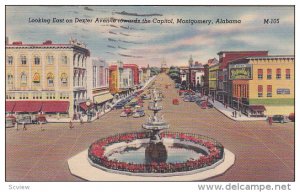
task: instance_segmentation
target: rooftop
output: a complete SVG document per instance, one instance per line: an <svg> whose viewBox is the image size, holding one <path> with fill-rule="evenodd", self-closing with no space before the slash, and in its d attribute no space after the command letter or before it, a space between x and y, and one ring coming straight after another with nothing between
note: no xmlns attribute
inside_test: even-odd
<svg viewBox="0 0 300 192"><path fill-rule="evenodd" d="M269 52L265 50L258 50L256 51L221 51L217 53L219 55L225 53L248 53L255 52L253 53L258 52Z"/></svg>
<svg viewBox="0 0 300 192"><path fill-rule="evenodd" d="M241 61L249 60L253 59L251 60L260 60L275 59L294 59L294 55L271 55L267 56L250 56L237 59L231 61L228 63L233 63Z"/></svg>

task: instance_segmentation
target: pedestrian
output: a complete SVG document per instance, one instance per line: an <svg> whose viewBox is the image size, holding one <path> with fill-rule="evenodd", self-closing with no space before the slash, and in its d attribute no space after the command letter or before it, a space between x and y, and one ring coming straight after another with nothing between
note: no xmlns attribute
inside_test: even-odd
<svg viewBox="0 0 300 192"><path fill-rule="evenodd" d="M128 119L129 117L129 112L126 112L127 116Z"/></svg>
<svg viewBox="0 0 300 192"><path fill-rule="evenodd" d="M15 122L15 127L17 131L19 130L18 123L19 122Z"/></svg>
<svg viewBox="0 0 300 192"><path fill-rule="evenodd" d="M83 119L84 118L80 117L80 124L83 125Z"/></svg>
<svg viewBox="0 0 300 192"><path fill-rule="evenodd" d="M26 129L26 125L24 121L23 124L23 131L24 131L28 130Z"/></svg>
<svg viewBox="0 0 300 192"><path fill-rule="evenodd" d="M234 117L234 110L232 113L232 117Z"/></svg>
<svg viewBox="0 0 300 192"><path fill-rule="evenodd" d="M39 122L40 126L40 130L43 131L44 131L43 124L42 122Z"/></svg>
<svg viewBox="0 0 300 192"><path fill-rule="evenodd" d="M269 117L269 125L271 126L273 122L273 121L272 117Z"/></svg>
<svg viewBox="0 0 300 192"><path fill-rule="evenodd" d="M69 128L71 129L75 128L74 127L72 120L70 120L69 124Z"/></svg>

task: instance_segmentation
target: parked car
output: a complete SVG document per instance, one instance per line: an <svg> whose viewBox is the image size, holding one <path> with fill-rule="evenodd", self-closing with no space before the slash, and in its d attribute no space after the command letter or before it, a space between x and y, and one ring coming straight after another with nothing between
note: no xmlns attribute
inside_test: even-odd
<svg viewBox="0 0 300 192"><path fill-rule="evenodd" d="M151 98L151 96L149 95L143 95L140 97L144 100L150 100Z"/></svg>
<svg viewBox="0 0 300 192"><path fill-rule="evenodd" d="M20 124L31 124L32 123L31 118L31 116L29 115L23 115L25 116L21 116L21 117L17 119L17 122Z"/></svg>
<svg viewBox="0 0 300 192"><path fill-rule="evenodd" d="M130 102L126 104L125 107L134 107L139 104L136 102Z"/></svg>
<svg viewBox="0 0 300 192"><path fill-rule="evenodd" d="M288 118L289 118L290 121L294 122L295 120L295 113L290 113Z"/></svg>
<svg viewBox="0 0 300 192"><path fill-rule="evenodd" d="M136 113L135 111L132 116L135 118L139 118L140 117L145 116L145 113L143 109L138 109L137 111L136 109Z"/></svg>
<svg viewBox="0 0 300 192"><path fill-rule="evenodd" d="M43 115L36 115L36 117L35 115L33 119L32 117L32 123L34 124L38 124L42 123L43 124L47 123L46 117Z"/></svg>
<svg viewBox="0 0 300 192"><path fill-rule="evenodd" d="M272 122L277 123L285 123L289 122L288 118L286 116L282 115L275 115L273 116L272 117Z"/></svg>
<svg viewBox="0 0 300 192"><path fill-rule="evenodd" d="M117 103L114 107L114 109L122 109L126 103L127 102L121 102Z"/></svg>
<svg viewBox="0 0 300 192"><path fill-rule="evenodd" d="M16 118L13 116L7 116L5 119L5 126L6 128L10 127L14 127L14 126L16 122Z"/></svg>
<svg viewBox="0 0 300 192"><path fill-rule="evenodd" d="M126 107L122 112L120 115L120 117L126 117L132 115L132 109L130 107Z"/></svg>
<svg viewBox="0 0 300 192"><path fill-rule="evenodd" d="M176 98L175 97L172 101L172 104L175 105L179 105L179 100Z"/></svg>
<svg viewBox="0 0 300 192"><path fill-rule="evenodd" d="M212 104L209 102L205 100L199 100L195 102L197 103L196 104L202 108L202 109L213 108L214 107L213 104Z"/></svg>
<svg viewBox="0 0 300 192"><path fill-rule="evenodd" d="M188 102L195 102L196 101L195 97L191 95L188 95L184 97L183 101Z"/></svg>

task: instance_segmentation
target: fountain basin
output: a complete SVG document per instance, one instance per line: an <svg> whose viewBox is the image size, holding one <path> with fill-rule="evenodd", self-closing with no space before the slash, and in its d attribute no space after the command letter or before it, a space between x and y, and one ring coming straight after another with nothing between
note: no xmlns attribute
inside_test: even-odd
<svg viewBox="0 0 300 192"><path fill-rule="evenodd" d="M141 126L145 129L148 130L161 130L168 129L170 127L169 124L168 124L165 122L152 122L150 123L145 123Z"/></svg>
<svg viewBox="0 0 300 192"><path fill-rule="evenodd" d="M148 133L128 133L126 134L118 135L99 140L91 145L88 152L88 159L91 165L105 171L121 174L129 175L150 176L148 177L156 176L160 177L182 175L182 173L187 174L192 174L213 168L223 162L224 158L224 149L222 145L213 139L199 135L182 133L161 133L162 142L157 144L149 143Z"/></svg>

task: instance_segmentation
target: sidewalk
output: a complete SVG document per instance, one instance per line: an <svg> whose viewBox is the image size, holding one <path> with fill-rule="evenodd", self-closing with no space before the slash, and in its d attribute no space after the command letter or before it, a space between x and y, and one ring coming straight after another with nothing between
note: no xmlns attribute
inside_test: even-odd
<svg viewBox="0 0 300 192"><path fill-rule="evenodd" d="M229 118L236 121L266 121L267 119L267 117L249 117L241 113L240 115L238 111L237 113L237 117L233 117L232 112L236 111L236 110L229 107L225 108L224 106L225 105L220 102L215 100L213 103L212 99L209 99L210 103L220 112L222 113ZM203 96L202 98L207 99L207 96Z"/></svg>
<svg viewBox="0 0 300 192"><path fill-rule="evenodd" d="M53 118L47 118L47 122L50 123L69 123L71 119L72 118L59 118L61 119ZM104 115L111 111L111 109L107 109L109 110L105 110L104 114L102 111L100 114L100 118ZM85 122L89 122L87 120L87 116L86 114L83 118L82 116L83 122L87 123ZM80 120L72 120L73 123L80 123ZM97 116L93 116L95 117L92 117L91 122L97 119Z"/></svg>
<svg viewBox="0 0 300 192"><path fill-rule="evenodd" d="M60 119L54 118L47 118L48 123L69 123L71 119L72 118L58 118ZM100 114L100 118L104 115L111 111L111 110L118 102L122 100L123 99L120 99L114 103L111 108L111 109L106 109L104 113L102 111ZM154 76L150 78L141 89L138 90L143 90L157 77L155 76ZM83 118L83 122L87 122L87 116L85 114L85 116L81 118ZM72 120L73 123L80 123L80 120ZM91 122L97 119L97 116L93 116L95 117L92 117Z"/></svg>
<svg viewBox="0 0 300 192"><path fill-rule="evenodd" d="M138 90L134 91L136 92L140 90L144 90L155 78L157 76L154 76L152 77L147 81L143 87ZM120 99L115 102L114 103L111 108L112 108L119 102L125 98L122 98ZM129 94L126 98L130 96Z"/></svg>

